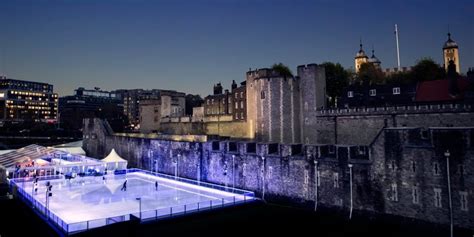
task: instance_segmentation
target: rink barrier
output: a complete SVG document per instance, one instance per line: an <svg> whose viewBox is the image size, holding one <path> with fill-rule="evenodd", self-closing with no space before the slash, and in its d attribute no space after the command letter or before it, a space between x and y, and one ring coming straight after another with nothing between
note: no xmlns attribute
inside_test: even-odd
<svg viewBox="0 0 474 237"><path fill-rule="evenodd" d="M128 221L132 215L140 220L140 222L144 222L168 218L188 214L210 210L217 208L240 204L255 200L255 196L253 192L220 185L167 175L139 169L129 169L126 173L133 173L137 172L149 175L199 186L218 190L236 194L236 195L229 197L212 200L186 204L164 208L133 212L128 214L72 223L66 223L49 209L42 203L36 200L33 196L33 190L30 192L26 191L21 183L29 182L34 179L30 177L10 179L10 188L14 190L17 196L23 201L32 207L40 216L66 234L71 234L81 232L119 222ZM38 176L40 181L48 180L63 179L64 175ZM37 195L43 195L38 193Z"/></svg>

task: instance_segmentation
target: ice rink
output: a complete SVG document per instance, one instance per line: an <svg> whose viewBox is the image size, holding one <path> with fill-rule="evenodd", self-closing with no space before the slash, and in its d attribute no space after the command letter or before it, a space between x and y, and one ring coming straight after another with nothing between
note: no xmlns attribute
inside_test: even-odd
<svg viewBox="0 0 474 237"><path fill-rule="evenodd" d="M176 213L201 209L212 206L217 207L223 204L230 204L244 200L244 195L233 193L230 188L228 192L178 181L168 178L159 177L140 172L135 172L124 175L107 175L103 181L102 176L94 177L80 177L70 180L61 179L48 181L52 184L52 195L49 199L49 210L63 221L69 225L81 222L104 219L102 226L108 223L107 218L122 216L132 214L143 219L156 217L156 215L163 216ZM39 181L38 190L35 194L32 181L16 184L29 194L33 194L34 199L46 206L46 181ZM73 229L85 228L83 223ZM126 190L122 190L125 180L127 180ZM90 228L88 222L86 227ZM248 201L250 197L245 197ZM158 181L158 187L155 186Z"/></svg>

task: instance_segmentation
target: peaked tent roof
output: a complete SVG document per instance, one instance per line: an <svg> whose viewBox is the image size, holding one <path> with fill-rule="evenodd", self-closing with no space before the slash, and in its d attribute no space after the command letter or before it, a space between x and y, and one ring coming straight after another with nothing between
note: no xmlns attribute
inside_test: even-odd
<svg viewBox="0 0 474 237"><path fill-rule="evenodd" d="M116 153L115 149L112 149L108 156L101 160L101 161L106 162L127 162L127 160L126 160L121 157Z"/></svg>
<svg viewBox="0 0 474 237"><path fill-rule="evenodd" d="M52 153L55 152L52 148L40 146L35 144L34 144L0 155L0 166L6 167L7 168L15 166L18 163L24 162L29 160L33 160L44 157L44 156ZM63 153L65 152L59 151L55 151L59 153Z"/></svg>

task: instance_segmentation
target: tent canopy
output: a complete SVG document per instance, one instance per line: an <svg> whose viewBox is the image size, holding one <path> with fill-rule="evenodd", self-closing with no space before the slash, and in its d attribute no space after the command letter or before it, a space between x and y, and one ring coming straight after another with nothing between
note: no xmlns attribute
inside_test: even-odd
<svg viewBox="0 0 474 237"><path fill-rule="evenodd" d="M108 156L101 160L104 162L110 163L111 162L126 162L128 161L124 159L118 155L114 149L112 149Z"/></svg>

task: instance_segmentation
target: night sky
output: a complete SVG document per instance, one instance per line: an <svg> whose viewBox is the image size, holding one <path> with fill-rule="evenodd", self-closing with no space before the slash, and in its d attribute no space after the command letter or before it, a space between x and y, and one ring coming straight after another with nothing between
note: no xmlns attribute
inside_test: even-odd
<svg viewBox="0 0 474 237"><path fill-rule="evenodd" d="M359 47L359 38L363 41L365 50L369 55L373 44L383 68L396 66L394 24L398 22L400 33L401 55L402 66L410 66L423 57L430 57L442 64L442 48L449 27L453 38L460 46L460 54L462 73L474 65L474 0L418 0L378 1L364 0L354 1L330 0L301 1L297 0L238 0L108 1L77 0L51 1L41 0L21 1L0 0L0 72L4 71L9 78L46 82L53 84L60 96L71 94L76 87L99 87L105 90L124 88L153 88L172 89L189 93L205 95L212 93L212 85L220 81L229 89L231 80L244 81L247 69L268 67L277 62L286 63L295 72L297 65L328 61L339 62L346 67L353 67L353 58Z"/></svg>

